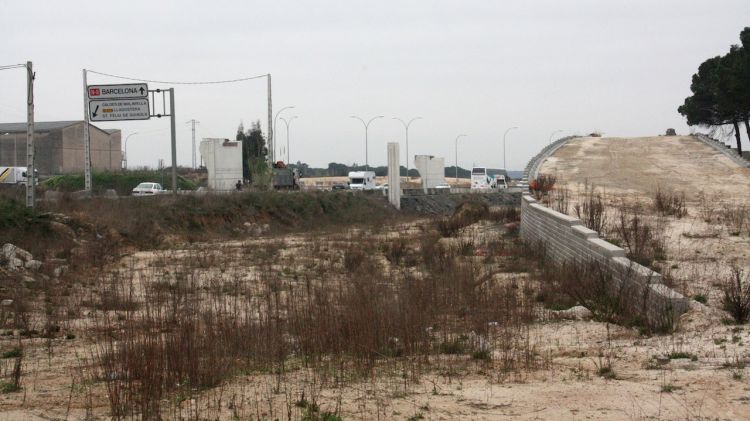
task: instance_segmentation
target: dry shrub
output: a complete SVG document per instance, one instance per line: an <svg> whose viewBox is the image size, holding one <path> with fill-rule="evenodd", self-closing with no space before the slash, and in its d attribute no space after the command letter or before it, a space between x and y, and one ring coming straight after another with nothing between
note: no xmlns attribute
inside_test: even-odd
<svg viewBox="0 0 750 421"><path fill-rule="evenodd" d="M408 253L408 248L405 239L400 237L381 244L381 250L384 254L386 258L390 263L395 265L399 265Z"/></svg>
<svg viewBox="0 0 750 421"><path fill-rule="evenodd" d="M557 181L557 177L553 175L549 174L540 174L536 179L529 182L529 188L534 196L537 200L541 200L545 196L551 191L553 190L555 185Z"/></svg>
<svg viewBox="0 0 750 421"><path fill-rule="evenodd" d="M567 306L574 302L585 307L591 311L595 319L625 325L632 325L656 331L662 331L671 327L672 321L670 309L665 307L663 314L657 314L649 319L643 309L648 296L646 287L637 283L633 269L628 267L622 272L616 272L605 263L592 260L568 262L560 264L547 264L542 272L542 281L548 285L541 290L547 295L542 298L551 300L564 299L556 305L563 304ZM554 301L547 306L556 307Z"/></svg>
<svg viewBox="0 0 750 421"><path fill-rule="evenodd" d="M619 217L613 229L630 259L644 266L651 266L655 260L663 260L666 258L665 253L666 248L661 227L652 223L646 218L642 216L637 208L630 212L621 207L619 213Z"/></svg>
<svg viewBox="0 0 750 421"><path fill-rule="evenodd" d="M653 201L653 207L661 216L673 216L677 218L681 218L687 215L686 201L685 194L683 193L678 194L674 192L667 192L657 187Z"/></svg>
<svg viewBox="0 0 750 421"><path fill-rule="evenodd" d="M279 393L284 373L304 367L325 378L335 371L336 385L374 375L382 364L403 373L406 379L416 379L424 367L450 363L442 353L460 353L467 361L470 354L486 365L496 360L505 371L537 368L546 362L531 345L529 327L535 316L534 290L527 284L495 280L480 260L461 255L470 253L461 247L444 246L436 232L428 230L419 237L401 237L373 244L352 241L349 237L306 249L310 254L292 259L277 252L270 257L238 248L235 255L229 249L208 255L198 250L185 253L166 253L156 258L151 272L124 271L118 276L100 278L100 294L114 294L118 304L108 304L109 311L97 313L94 332L101 333L96 342L94 359L99 370L96 379L105 383L113 418L165 418L165 404L175 395L187 400L239 373L273 373L277 381L274 393ZM500 253L514 252L521 265L529 265L519 246L493 245L492 249ZM254 282L235 276L232 267L244 268L257 263ZM488 216L481 208L463 211L460 221L469 221ZM387 270L403 263L407 254L417 267L415 271ZM308 270L302 274L297 266L289 274L295 260ZM131 309L121 303L131 300L138 305ZM143 283L143 294L134 286ZM377 259L379 250L387 258Z"/></svg>
<svg viewBox="0 0 750 421"><path fill-rule="evenodd" d="M698 204L698 212L700 217L704 222L708 223L712 223L717 213L717 201L718 197L714 195L709 196L704 193L706 192L700 191L697 196Z"/></svg>
<svg viewBox="0 0 750 421"><path fill-rule="evenodd" d="M585 184L583 192L579 196L578 200L574 208L575 214L584 224L588 228L600 233L604 233L608 225L606 209L602 195L597 191L593 185Z"/></svg>
<svg viewBox="0 0 750 421"><path fill-rule="evenodd" d="M483 202L474 200L471 200L460 203L454 212L450 217L438 219L436 222L436 227L439 233L444 237L455 237L460 230L479 221L490 217L490 213L489 206Z"/></svg>
<svg viewBox="0 0 750 421"><path fill-rule="evenodd" d="M745 276L742 269L736 266L733 266L730 273L721 284L721 289L723 293L722 302L723 307L731 316L737 324L744 324L750 317L750 276Z"/></svg>
<svg viewBox="0 0 750 421"><path fill-rule="evenodd" d="M551 201L552 209L563 214L568 214L570 206L570 190L564 187L556 188L552 191L550 202Z"/></svg>
<svg viewBox="0 0 750 421"><path fill-rule="evenodd" d="M747 229L750 224L750 216L748 216L748 212L750 212L750 208L745 204L741 203L734 203L732 204L725 204L719 212L720 219L724 225L728 228L730 235L740 235Z"/></svg>
<svg viewBox="0 0 750 421"><path fill-rule="evenodd" d="M520 221L520 213L519 208L511 206L504 206L500 207L490 208L488 220L495 222L516 222Z"/></svg>

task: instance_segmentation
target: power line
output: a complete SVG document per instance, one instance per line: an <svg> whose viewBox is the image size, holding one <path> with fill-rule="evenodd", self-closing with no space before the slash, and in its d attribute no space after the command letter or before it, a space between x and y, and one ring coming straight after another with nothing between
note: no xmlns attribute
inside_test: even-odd
<svg viewBox="0 0 750 421"><path fill-rule="evenodd" d="M202 85L219 84L234 83L268 77L268 74L267 74L235 79L214 81L193 81L189 82L181 81L163 81L146 79L120 76L86 69L86 71L92 73L104 76L121 79L134 81L163 84L184 85Z"/></svg>
<svg viewBox="0 0 750 421"><path fill-rule="evenodd" d="M3 70L17 68L21 68L26 67L26 64L15 64L13 65L6 65L0 66L0 70Z"/></svg>

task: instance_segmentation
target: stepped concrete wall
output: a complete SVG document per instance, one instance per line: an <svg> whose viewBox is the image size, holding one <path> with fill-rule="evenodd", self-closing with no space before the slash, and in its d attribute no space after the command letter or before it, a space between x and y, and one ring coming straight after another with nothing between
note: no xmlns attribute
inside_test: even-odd
<svg viewBox="0 0 750 421"><path fill-rule="evenodd" d="M521 237L528 242L540 242L544 244L547 257L559 264L587 264L595 262L611 274L615 283L612 288L623 287L622 290L634 295L633 302L651 324L659 326L673 326L681 315L689 309L689 300L663 284L661 275L628 259L625 255L625 250L600 238L597 232L585 227L579 219L555 211L541 205L529 194L522 196L521 226L520 231Z"/></svg>

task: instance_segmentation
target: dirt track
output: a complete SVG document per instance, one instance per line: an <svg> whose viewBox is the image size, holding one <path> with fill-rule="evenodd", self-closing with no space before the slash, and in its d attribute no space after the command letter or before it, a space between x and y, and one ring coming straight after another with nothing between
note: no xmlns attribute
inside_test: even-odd
<svg viewBox="0 0 750 421"><path fill-rule="evenodd" d="M691 137L675 136L669 137L613 138L580 138L573 140L561 148L541 166L540 173L556 174L561 181L574 185L589 183L613 193L644 193L650 196L657 188L683 191L691 198L702 189L707 193L718 193L738 199L750 199L750 169L740 167L714 149Z"/></svg>

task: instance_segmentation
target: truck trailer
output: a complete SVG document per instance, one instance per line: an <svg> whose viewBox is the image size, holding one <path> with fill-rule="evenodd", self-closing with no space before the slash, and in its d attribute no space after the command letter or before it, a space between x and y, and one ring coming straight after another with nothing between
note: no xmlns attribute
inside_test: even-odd
<svg viewBox="0 0 750 421"><path fill-rule="evenodd" d="M25 185L28 179L27 174L27 167L6 167L0 166L0 184L21 184ZM38 171L35 170L35 184L38 184Z"/></svg>

